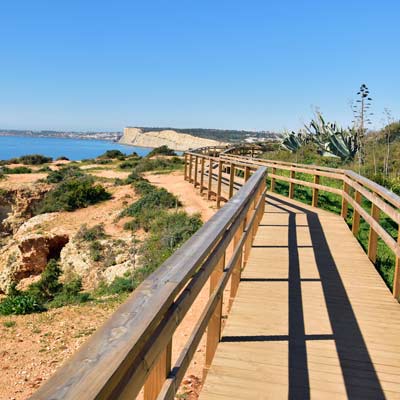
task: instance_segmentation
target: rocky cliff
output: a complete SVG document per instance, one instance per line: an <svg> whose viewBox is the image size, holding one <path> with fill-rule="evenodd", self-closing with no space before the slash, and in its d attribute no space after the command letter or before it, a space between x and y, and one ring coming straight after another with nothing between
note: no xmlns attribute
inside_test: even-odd
<svg viewBox="0 0 400 400"><path fill-rule="evenodd" d="M227 145L225 143L209 139L196 137L185 133L179 133L173 130L168 130L144 132L141 129L128 127L124 129L124 133L119 143L124 144L142 147L149 147L153 148L165 145L174 150L181 151L185 151L191 148L192 149L205 146L210 146Z"/></svg>

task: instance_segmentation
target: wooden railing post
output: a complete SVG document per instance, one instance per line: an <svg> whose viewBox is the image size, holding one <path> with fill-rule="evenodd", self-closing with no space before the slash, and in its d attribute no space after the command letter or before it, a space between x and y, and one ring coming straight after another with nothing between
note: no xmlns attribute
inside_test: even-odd
<svg viewBox="0 0 400 400"><path fill-rule="evenodd" d="M245 182L247 182L248 178L249 180L250 174L250 167L246 166L245 168L244 177Z"/></svg>
<svg viewBox="0 0 400 400"><path fill-rule="evenodd" d="M188 179L191 184L192 181L192 154L189 154L189 179Z"/></svg>
<svg viewBox="0 0 400 400"><path fill-rule="evenodd" d="M275 188L275 178L272 177L271 180L271 184L270 191L273 192L274 192ZM276 175L276 169L274 166L272 169L272 174Z"/></svg>
<svg viewBox="0 0 400 400"><path fill-rule="evenodd" d="M345 219L346 220L348 212L348 203L343 194L342 196L342 202L341 213L341 217ZM343 193L348 194L349 194L349 185L345 182L343 182Z"/></svg>
<svg viewBox="0 0 400 400"><path fill-rule="evenodd" d="M232 272L231 281L230 296L229 307L230 309L232 305L237 292L241 277L242 265L243 251L243 247L240 251L240 256ZM246 222L245 223L245 219L239 227L237 231L234 236L233 243L233 247L235 250L239 242L244 231Z"/></svg>
<svg viewBox="0 0 400 400"><path fill-rule="evenodd" d="M312 206L314 207L318 207L318 196L319 192L317 188L313 188L312 193ZM320 178L320 176L318 175L314 175L313 183L315 184L319 184Z"/></svg>
<svg viewBox="0 0 400 400"><path fill-rule="evenodd" d="M230 168L230 173L229 190L229 197L230 199L233 195L234 186L235 170L235 166L232 162Z"/></svg>
<svg viewBox="0 0 400 400"><path fill-rule="evenodd" d="M360 214L354 208L353 212L352 231L352 232L356 237L358 234L360 223ZM357 191L355 191L354 196L354 198L357 204L361 204L361 193Z"/></svg>
<svg viewBox="0 0 400 400"><path fill-rule="evenodd" d="M208 186L207 199L210 200L211 198L212 180L212 159L210 156L209 160L209 164L208 179Z"/></svg>
<svg viewBox="0 0 400 400"><path fill-rule="evenodd" d="M293 199L294 195L294 184L293 182L289 182L289 198L292 199ZM295 171L291 170L290 173L290 178L293 179L295 178Z"/></svg>
<svg viewBox="0 0 400 400"><path fill-rule="evenodd" d="M370 260L375 264L377 253L378 235L370 225L369 235L368 248L368 256ZM373 219L379 222L380 214L380 209L373 203L372 202L371 211L371 215Z"/></svg>
<svg viewBox="0 0 400 400"><path fill-rule="evenodd" d="M396 256L396 260L394 273L393 286L393 296L397 299L399 299L400 295L400 257ZM400 247L400 227L399 225L398 231L398 235L397 242Z"/></svg>
<svg viewBox="0 0 400 400"><path fill-rule="evenodd" d="M204 188L204 176L205 162L205 158L203 157L201 157L201 167L200 184L200 192L202 195Z"/></svg>
<svg viewBox="0 0 400 400"><path fill-rule="evenodd" d="M219 208L220 207L221 197L222 176L223 162L222 160L219 160L218 165L218 172L217 191L216 197L217 203L217 208Z"/></svg>
<svg viewBox="0 0 400 400"><path fill-rule="evenodd" d="M203 372L203 382L205 378L210 367L219 342L220 341L221 333L222 308L223 298L221 297L210 320L208 324L207 330L206 347L205 362L205 366ZM213 293L222 275L225 264L225 253L221 259L216 266L210 277L210 295Z"/></svg>
<svg viewBox="0 0 400 400"><path fill-rule="evenodd" d="M164 382L171 370L172 341L170 342L167 347L162 353L158 360L151 371L148 377L144 386L144 400L156 400L159 393L164 383Z"/></svg>
<svg viewBox="0 0 400 400"><path fill-rule="evenodd" d="M187 180L188 176L187 175L187 168L188 156L185 152L184 157L184 180Z"/></svg>
<svg viewBox="0 0 400 400"><path fill-rule="evenodd" d="M195 156L195 160L193 161L195 161L194 174L194 186L196 189L198 182L198 156Z"/></svg>

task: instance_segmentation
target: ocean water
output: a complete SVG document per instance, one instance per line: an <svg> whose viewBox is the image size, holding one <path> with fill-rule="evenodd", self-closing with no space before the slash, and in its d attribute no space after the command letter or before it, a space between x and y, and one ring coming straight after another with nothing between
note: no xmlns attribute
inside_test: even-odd
<svg viewBox="0 0 400 400"><path fill-rule="evenodd" d="M141 156L147 155L151 149L139 147L123 145L111 141L70 139L58 138L37 138L17 136L0 136L0 159L5 160L28 154L40 154L55 158L62 156L68 157L71 160L79 160L93 158L102 154L107 150L116 149L124 153L130 154L134 151Z"/></svg>

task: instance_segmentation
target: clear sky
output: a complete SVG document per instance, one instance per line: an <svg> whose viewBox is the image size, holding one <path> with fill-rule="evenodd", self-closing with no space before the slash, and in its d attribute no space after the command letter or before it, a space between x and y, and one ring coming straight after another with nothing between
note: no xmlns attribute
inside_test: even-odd
<svg viewBox="0 0 400 400"><path fill-rule="evenodd" d="M381 125L383 108L390 108L394 117L400 119L400 0L293 0L289 1L183 0L148 1L125 0L0 0L0 128L34 129L121 130L126 125L280 130L298 128L311 117L313 107L318 106L328 119L347 125L352 120L349 104L361 83L368 84L373 100L374 126Z"/></svg>

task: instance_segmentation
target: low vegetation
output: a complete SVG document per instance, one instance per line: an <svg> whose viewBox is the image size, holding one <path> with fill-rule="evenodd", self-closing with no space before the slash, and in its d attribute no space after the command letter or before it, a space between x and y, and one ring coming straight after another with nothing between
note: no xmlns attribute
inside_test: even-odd
<svg viewBox="0 0 400 400"><path fill-rule="evenodd" d="M90 299L90 294L82 291L82 282L80 277L76 276L72 277L68 282L61 283L59 279L61 274L61 271L56 260L50 260L38 281L30 285L28 289L24 291L18 290L15 286L11 287L10 291L7 297L0 302L0 315L12 315L27 314L44 311L50 308L59 307L71 304L77 304L85 302Z"/></svg>
<svg viewBox="0 0 400 400"><path fill-rule="evenodd" d="M172 156L176 156L176 155L175 151L171 149L167 146L166 145L162 145L162 146L155 148L146 156L149 158L158 155Z"/></svg>
<svg viewBox="0 0 400 400"><path fill-rule="evenodd" d="M88 176L81 176L63 180L47 193L42 201L38 205L36 209L36 214L60 211L72 211L76 209L83 208L111 198L111 194L100 184L95 184L94 179Z"/></svg>
<svg viewBox="0 0 400 400"><path fill-rule="evenodd" d="M0 168L1 173L4 174L25 174L32 173L32 169L29 168L24 166L20 166L12 168L6 167L8 166L4 166Z"/></svg>

